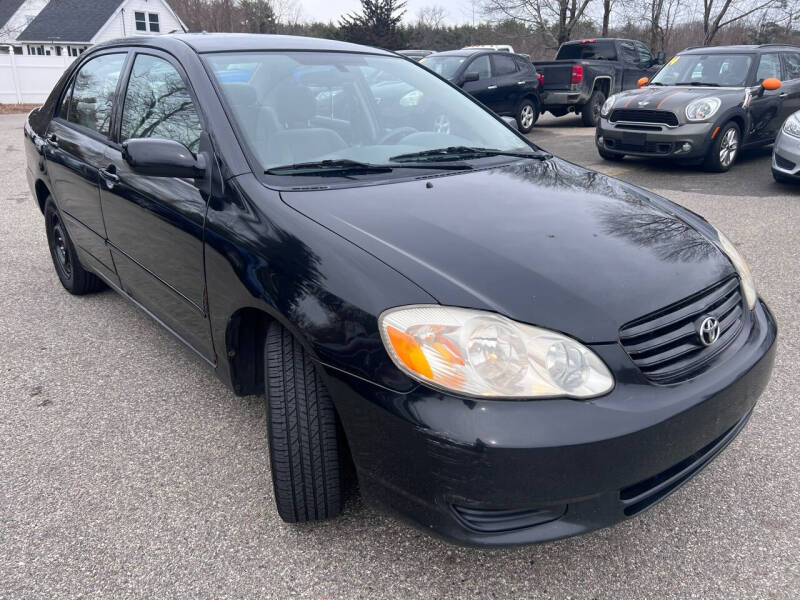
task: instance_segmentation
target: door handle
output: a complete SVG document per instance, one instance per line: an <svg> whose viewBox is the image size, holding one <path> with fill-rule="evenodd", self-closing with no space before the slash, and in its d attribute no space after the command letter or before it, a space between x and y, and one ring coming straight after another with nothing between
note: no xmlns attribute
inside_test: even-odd
<svg viewBox="0 0 800 600"><path fill-rule="evenodd" d="M59 146L58 136L54 133L49 135L46 139L47 144L55 148L58 148Z"/></svg>
<svg viewBox="0 0 800 600"><path fill-rule="evenodd" d="M496 85L491 85L487 87L488 90L492 90L497 89L498 86Z"/></svg>
<svg viewBox="0 0 800 600"><path fill-rule="evenodd" d="M779 98L784 98L788 96L788 93L784 92L783 92L779 94Z"/></svg>
<svg viewBox="0 0 800 600"><path fill-rule="evenodd" d="M101 176L105 181L108 187L111 188L120 181L119 176L115 173L116 169L112 164L108 168L102 169L98 169Z"/></svg>

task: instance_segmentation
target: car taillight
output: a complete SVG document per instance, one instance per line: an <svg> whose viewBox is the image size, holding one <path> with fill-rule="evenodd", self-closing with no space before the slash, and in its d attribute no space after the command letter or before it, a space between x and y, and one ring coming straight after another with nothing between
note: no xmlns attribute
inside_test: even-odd
<svg viewBox="0 0 800 600"><path fill-rule="evenodd" d="M539 73L537 73L538 78L539 82L539 85L542 86L544 85L544 78L543 74Z"/></svg>
<svg viewBox="0 0 800 600"><path fill-rule="evenodd" d="M571 83L576 84L581 82L583 78L583 67L579 65L574 65L572 68Z"/></svg>

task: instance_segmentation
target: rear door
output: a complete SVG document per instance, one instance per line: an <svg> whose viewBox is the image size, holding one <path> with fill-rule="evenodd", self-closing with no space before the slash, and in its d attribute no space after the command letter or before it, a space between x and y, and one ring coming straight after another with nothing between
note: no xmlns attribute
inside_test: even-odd
<svg viewBox="0 0 800 600"><path fill-rule="evenodd" d="M52 184L54 197L66 223L73 242L91 262L90 266L115 283L116 279L114 264L105 242L106 234L100 202L99 169L103 167L105 153L109 140L111 121L117 94L117 89L128 52L116 50L89 58L80 66L62 98L58 115L50 122L46 135L47 144L46 167Z"/></svg>
<svg viewBox="0 0 800 600"><path fill-rule="evenodd" d="M121 143L130 138L161 138L181 142L190 152L197 152L205 141L204 129L195 98L178 63L167 55L153 50L136 51L120 94L122 98L117 141L106 153L101 199L108 237L123 289L202 356L213 363L213 353L205 299L204 256L204 225L208 198L196 180L146 176L132 170L122 158Z"/></svg>
<svg viewBox="0 0 800 600"><path fill-rule="evenodd" d="M800 52L782 52L784 79L780 91L783 96L782 113L783 119L800 109Z"/></svg>
<svg viewBox="0 0 800 600"><path fill-rule="evenodd" d="M472 59L465 68L464 72L467 73L473 72L478 73L479 77L478 81L466 82L462 89L473 96L480 101L491 108L495 100L497 87L493 76L490 59L488 54L484 54Z"/></svg>
<svg viewBox="0 0 800 600"><path fill-rule="evenodd" d="M759 142L766 143L773 140L785 117L783 105L785 91L782 87L776 90L764 90L762 94L752 98L750 105L750 127L747 142ZM765 78L772 78L783 79L781 58L779 52L771 52L760 55L756 75L756 83L760 84Z"/></svg>
<svg viewBox="0 0 800 600"><path fill-rule="evenodd" d="M524 82L520 77L519 66L512 55L498 53L491 55L492 70L496 87L494 95L492 109L496 112L502 114L513 114L521 96L521 92Z"/></svg>

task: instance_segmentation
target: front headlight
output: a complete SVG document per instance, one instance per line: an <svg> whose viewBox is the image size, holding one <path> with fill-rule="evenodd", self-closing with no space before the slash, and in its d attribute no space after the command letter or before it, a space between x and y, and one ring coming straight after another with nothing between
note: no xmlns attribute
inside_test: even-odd
<svg viewBox="0 0 800 600"><path fill-rule="evenodd" d="M716 97L709 97L696 100L688 104L685 110L686 118L690 121L702 121L707 119L714 115L721 106L721 100Z"/></svg>
<svg viewBox="0 0 800 600"><path fill-rule="evenodd" d="M386 310L379 318L379 326L383 342L390 356L399 368L413 378L431 386L475 397L535 398L561 396L576 398L587 398L606 393L614 387L614 379L602 360L586 347L563 334L516 322L494 313L439 305L416 305Z"/></svg>
<svg viewBox="0 0 800 600"><path fill-rule="evenodd" d="M616 100L615 96L610 96L612 97L607 98L603 105L602 105L600 113L602 117L608 116L614 105Z"/></svg>
<svg viewBox="0 0 800 600"><path fill-rule="evenodd" d="M722 232L715 228L718 236L719 245L731 261L739 276L741 287L748 307L752 310L755 306L757 298L757 294L753 277L749 268L745 260L734 246Z"/></svg>
<svg viewBox="0 0 800 600"><path fill-rule="evenodd" d="M787 134L796 137L800 138L800 118L798 118L798 113L794 113L787 118L783 126L783 131Z"/></svg>

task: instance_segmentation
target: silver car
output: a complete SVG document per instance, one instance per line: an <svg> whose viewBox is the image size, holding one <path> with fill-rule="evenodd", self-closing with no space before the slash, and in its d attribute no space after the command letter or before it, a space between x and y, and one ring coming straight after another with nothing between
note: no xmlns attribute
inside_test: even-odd
<svg viewBox="0 0 800 600"><path fill-rule="evenodd" d="M800 181L800 110L790 115L783 124L774 142L772 157L772 171L775 182L784 183Z"/></svg>

